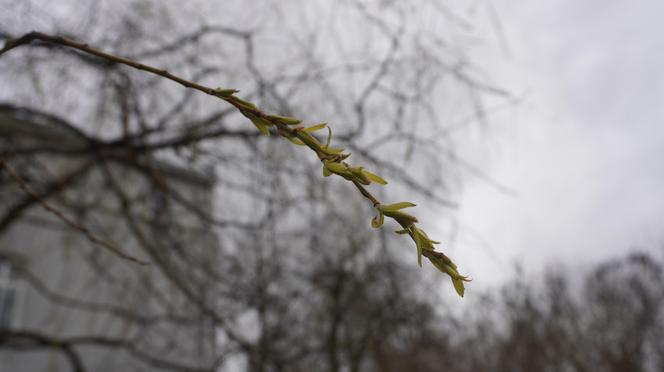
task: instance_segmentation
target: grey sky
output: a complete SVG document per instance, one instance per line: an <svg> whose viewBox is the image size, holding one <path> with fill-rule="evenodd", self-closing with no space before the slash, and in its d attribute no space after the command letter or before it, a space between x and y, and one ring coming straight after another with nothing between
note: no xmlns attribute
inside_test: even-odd
<svg viewBox="0 0 664 372"><path fill-rule="evenodd" d="M664 242L664 77L664 41L661 17L664 12L664 1L580 1L522 2L503 0L494 2L509 48L508 57L501 49L486 57L498 60L494 73L515 93L527 91L525 101L517 108L495 116L490 130L493 143L487 151L485 142L470 147L476 161L484 164L490 175L516 190L518 196L507 196L480 182L468 183L459 217L462 229L454 250L455 255L479 283L491 283L497 275L511 273L492 264L492 255L501 257L502 263L521 262L528 271L535 271L551 260L575 269L584 264L639 248L661 253Z"/></svg>
<svg viewBox="0 0 664 372"><path fill-rule="evenodd" d="M664 12L664 0L569 0L543 1L487 0L474 4L492 4L501 22L508 50L493 28L485 32L488 51L483 57L491 63L478 63L483 67L492 66L487 75L496 77L494 85L507 88L519 97L525 92L525 100L515 108L495 114L481 139L460 146L466 158L487 171L491 177L516 190L516 196L502 194L486 183L470 178L465 187L458 216L460 229L457 238L444 246L459 263L462 272L471 274L478 283L491 283L497 273L509 276L513 271L495 266L521 261L527 270L536 270L552 260L574 265L616 255L635 247L661 252L664 245L664 199L662 190L664 175L664 106L661 102L664 92L664 41L661 17ZM488 16L485 28L492 27ZM66 8L61 17L68 20Z"/></svg>

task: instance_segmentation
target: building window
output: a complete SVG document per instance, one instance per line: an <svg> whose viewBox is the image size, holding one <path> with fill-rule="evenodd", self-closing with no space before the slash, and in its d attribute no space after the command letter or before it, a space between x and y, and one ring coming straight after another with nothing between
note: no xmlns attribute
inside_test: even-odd
<svg viewBox="0 0 664 372"><path fill-rule="evenodd" d="M0 330L9 329L11 325L12 317L15 306L17 292L15 287L15 283L12 279L12 268L11 263L7 260L0 258Z"/></svg>

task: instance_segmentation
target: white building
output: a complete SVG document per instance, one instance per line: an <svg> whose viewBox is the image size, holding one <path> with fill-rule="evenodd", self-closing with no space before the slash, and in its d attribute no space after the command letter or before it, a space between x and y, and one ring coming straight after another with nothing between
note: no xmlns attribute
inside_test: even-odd
<svg viewBox="0 0 664 372"><path fill-rule="evenodd" d="M34 193L45 193L43 200L91 232L97 238L107 241L127 254L149 262L147 267L124 260L103 247L91 243L79 229L74 229L30 197L6 171L0 172L0 355L0 372L29 371L108 371L204 369L213 365L214 331L191 296L204 302L210 289L200 272L215 264L216 240L209 225L197 215L210 211L213 182L212 176L141 157L137 168L118 161L102 162L86 150L89 143L54 118L26 110L0 106L0 153ZM35 156L16 155L16 151L29 148L38 152Z"/></svg>

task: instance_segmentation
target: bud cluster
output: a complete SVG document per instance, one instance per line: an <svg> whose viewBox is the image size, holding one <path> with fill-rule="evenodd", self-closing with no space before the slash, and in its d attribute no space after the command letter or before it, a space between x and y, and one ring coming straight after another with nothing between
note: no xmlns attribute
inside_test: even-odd
<svg viewBox="0 0 664 372"><path fill-rule="evenodd" d="M234 95L238 91L234 89L218 89L214 91L216 96L233 105L246 117L252 122L261 133L269 136L271 127L275 128L278 135L285 138L296 145L308 147L317 154L323 165L323 173L325 177L336 175L353 183L363 195L372 201L378 214L371 221L372 227L378 228L383 225L385 217L391 218L402 227L396 234L409 235L414 242L417 250L417 265L422 266L422 256L426 257L440 271L450 276L456 292L463 298L465 290L464 282L470 281L469 277L458 274L457 267L444 253L435 251L434 245L440 243L430 239L424 231L415 225L419 220L414 216L401 210L416 205L409 202L402 202L391 204L382 204L363 187L375 183L383 185L388 184L383 178L367 170L361 166L352 166L344 161L351 155L342 148L334 148L330 147L332 139L332 129L325 123L316 124L305 128L300 120L292 117L276 115L268 115L262 112L252 103L241 99ZM325 144L320 141L312 133L327 128L328 134Z"/></svg>

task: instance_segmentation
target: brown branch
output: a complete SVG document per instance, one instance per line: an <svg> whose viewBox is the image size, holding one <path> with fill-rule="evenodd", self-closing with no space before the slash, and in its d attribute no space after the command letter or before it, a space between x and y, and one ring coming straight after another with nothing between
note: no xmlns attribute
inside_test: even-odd
<svg viewBox="0 0 664 372"><path fill-rule="evenodd" d="M85 369L80 356L73 348L71 343L63 342L41 334L30 332L1 331L0 334L0 346L20 350L30 350L42 348L49 348L60 349L69 361L74 372L84 372Z"/></svg>
<svg viewBox="0 0 664 372"><path fill-rule="evenodd" d="M7 41L5 45L0 51L0 56L15 48L29 44L36 40L60 45L68 47L96 56L114 63L123 64L139 70L145 71L165 78L180 84L188 88L197 90L209 95L222 99L234 106L243 113L251 114L261 118L266 118L268 115L256 108L248 107L241 102L233 96L225 97L219 95L217 90L185 79L170 73L166 70L143 64L130 59L110 54L91 47L87 44L63 37L49 35L42 33L33 31L19 38ZM285 132L294 137L299 137L297 131L291 128L287 125L277 120L270 120L280 130ZM363 195L369 199L373 205L379 204L376 198L369 193L368 190L364 189ZM321 153L317 155L321 158Z"/></svg>
<svg viewBox="0 0 664 372"><path fill-rule="evenodd" d="M380 204L380 201L371 194L363 185L356 181L352 181L355 186L360 192L364 197L371 201L374 207Z"/></svg>
<svg viewBox="0 0 664 372"><path fill-rule="evenodd" d="M78 50L101 58L113 63L122 64L157 75L182 85L187 88L197 90L220 99L235 107L239 112L252 121L257 128L268 135L270 126L276 127L278 134L289 139L297 139L314 151L320 160L341 163L349 170L349 165L342 161L351 154L341 155L326 152L327 146L323 147L310 135L304 131L302 127L293 127L289 125L297 125L302 122L293 118L288 118L267 114L251 103L234 96L235 89L215 89L201 85L172 74L166 70L143 64L127 58L110 54L91 47L86 44L62 37L49 35L37 32L31 32L17 39L9 40L0 51L0 56L9 51L20 46L28 44L36 40L60 45ZM455 283L455 289L463 297L463 281L468 281L467 277L461 276L456 270L456 266L442 253L434 252L433 247L427 247L434 253L425 255L440 270L448 274ZM391 60L390 55L395 52L398 47L398 38L393 39L392 48L375 78L364 93L368 96L374 90L376 85L387 69ZM363 196L379 210L380 201L354 179L344 177L353 182ZM413 233L411 235L421 253L420 244ZM433 261L438 260L446 264L450 264L446 268ZM404 229L408 227L401 222L394 218ZM252 53L251 44L249 39L248 52ZM428 193L434 197L434 193ZM362 110L360 104L360 115Z"/></svg>
<svg viewBox="0 0 664 372"><path fill-rule="evenodd" d="M215 89L211 88L195 83L174 75L165 70L146 65L126 58L113 55L88 46L87 44L78 42L68 38L48 35L43 33L33 31L19 38L7 41L4 47L0 51L0 56L9 51L18 47L29 44L36 40L66 46L96 56L114 63L127 65L136 69L141 70L158 75L178 83L188 88L195 89L210 95L215 96Z"/></svg>
<svg viewBox="0 0 664 372"><path fill-rule="evenodd" d="M87 172L94 163L90 161L61 178L47 185L41 193L37 195L37 199L33 194L27 194L25 198L8 209L8 210L0 220L0 233L7 229L11 224L15 220L20 217L24 211L39 201L39 199L45 199L57 194L65 188L69 186L77 180L81 176ZM4 162L4 159L0 158L0 162Z"/></svg>
<svg viewBox="0 0 664 372"><path fill-rule="evenodd" d="M141 260L125 253L110 243L94 235L88 228L64 215L65 214L45 201L27 185L27 183L8 165L4 159L0 159L0 167L4 168L7 172L14 180L22 191L31 198L40 204L43 208L57 217L70 227L80 232L92 243L108 250L118 256L122 258L141 265L149 265L146 261Z"/></svg>

